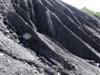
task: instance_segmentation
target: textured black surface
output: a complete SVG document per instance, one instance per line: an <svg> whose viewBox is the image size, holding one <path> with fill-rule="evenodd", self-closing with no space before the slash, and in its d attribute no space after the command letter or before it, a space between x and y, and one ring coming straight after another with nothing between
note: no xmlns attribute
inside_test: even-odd
<svg viewBox="0 0 100 75"><path fill-rule="evenodd" d="M0 27L1 25L0 32L0 36L1 34L0 41L0 46L1 52L2 52L7 55L8 55L7 58L9 61L8 57L12 57L12 60L17 60L26 67L29 68L28 71L30 72L30 69L34 69L37 71L32 73L25 72L28 74L24 74L25 71L21 72L19 75L22 73L22 75L34 75L32 74L41 75L60 75L58 74L65 75L90 75L88 74L94 75L98 75L100 74L99 70L100 56L100 30L99 32L100 26L100 21L99 17L87 14L67 4L66 4L59 0L13 0L10 2L4 3L9 10L5 9L7 13L6 14L2 13L5 16L2 17ZM5 72L9 75L18 75L16 74L15 74L15 70L11 71L11 70L9 72L7 71ZM22 62L25 61L29 66L31 67L29 67ZM9 6L14 7L11 9L7 7L11 7ZM13 67L8 67L6 68L11 69ZM17 71L18 73L18 69L16 67ZM2 74L2 70L0 73ZM27 39L25 38L30 37ZM9 41L10 43L6 42ZM6 35L3 34L6 33ZM0 60L4 58L1 58ZM0 61L0 62L4 62L2 61Z"/></svg>

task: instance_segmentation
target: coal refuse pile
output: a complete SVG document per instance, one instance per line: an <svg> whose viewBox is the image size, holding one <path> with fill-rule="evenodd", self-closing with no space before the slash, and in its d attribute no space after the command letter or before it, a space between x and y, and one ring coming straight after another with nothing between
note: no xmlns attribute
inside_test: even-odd
<svg viewBox="0 0 100 75"><path fill-rule="evenodd" d="M94 15L88 14L70 5L65 3L60 0L0 0L0 75L100 75L100 17Z"/></svg>

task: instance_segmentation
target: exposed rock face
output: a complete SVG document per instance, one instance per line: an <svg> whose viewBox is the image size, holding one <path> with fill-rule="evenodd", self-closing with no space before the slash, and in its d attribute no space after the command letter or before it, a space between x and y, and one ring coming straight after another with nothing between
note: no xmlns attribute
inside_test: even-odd
<svg viewBox="0 0 100 75"><path fill-rule="evenodd" d="M0 9L2 9L2 11L0 11L0 75L100 75L100 64L99 66L100 60L100 18L92 15L89 15L67 4L66 4L59 0L14 0L8 1L4 0L0 0Z"/></svg>

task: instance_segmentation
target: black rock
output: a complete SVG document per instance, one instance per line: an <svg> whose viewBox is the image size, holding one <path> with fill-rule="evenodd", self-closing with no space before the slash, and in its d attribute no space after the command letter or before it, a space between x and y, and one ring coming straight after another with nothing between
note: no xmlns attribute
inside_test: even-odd
<svg viewBox="0 0 100 75"><path fill-rule="evenodd" d="M59 0L12 0L12 1L5 4L14 8L10 9L7 7L10 10L5 9L3 9L7 11L6 15L3 16L4 19L1 19L1 21L6 19L3 24L2 22L0 33L1 37L0 38L0 48L2 53L8 56L7 57L7 58L11 57L12 60L17 60L22 63L18 63L18 64L22 64L27 68L31 69L35 68L31 66L36 66L35 70L38 72L36 74L51 75L60 75L58 74L65 75L90 75L88 74L94 75L98 75L100 74L99 67L94 65L86 60L90 60L94 61L94 64L98 63L99 65L100 61L100 21L99 17L92 15L87 14L83 11L79 10L68 4L66 4ZM8 34L6 35L2 34L7 30L10 31L10 30L5 27L5 26L10 27L11 30L12 30L12 33L7 32ZM13 39L9 38L10 37L14 37L15 35L11 34L14 33L19 37ZM5 71L5 75L7 73L10 75L11 70L10 71L10 72ZM18 40L22 43L15 42L15 40ZM32 70L32 74L31 72L30 75L31 75L35 74ZM29 73L27 72L26 71L26 75L28 75ZM13 67L6 67L11 69L12 68ZM22 74L24 75L24 74L21 69ZM15 71L13 71L13 74L15 74ZM1 55L0 58L1 63L1 58L2 60ZM27 64L29 65L27 67L26 63ZM18 73L18 68L17 69L16 67L17 71ZM1 70L0 74L2 74ZM19 67L22 68L20 65ZM28 69L29 72L31 71ZM36 53L35 55L33 54ZM24 61L25 63L22 62ZM6 21L6 25L5 24Z"/></svg>

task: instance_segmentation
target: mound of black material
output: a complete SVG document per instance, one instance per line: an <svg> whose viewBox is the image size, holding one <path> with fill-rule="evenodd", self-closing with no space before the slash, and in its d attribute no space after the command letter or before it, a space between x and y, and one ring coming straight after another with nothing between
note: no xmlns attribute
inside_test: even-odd
<svg viewBox="0 0 100 75"><path fill-rule="evenodd" d="M45 75L90 75L88 74L95 75L99 75L100 73L99 69L100 57L100 21L99 17L87 14L67 4L66 4L59 0L12 0L9 4L9 2L4 6L8 8L7 12L4 16L3 21L5 25L4 26L10 27L10 28L14 34L15 33L17 37L18 38L16 39L12 33L11 34L14 39L10 38L8 38L1 33L0 34L1 35L6 38L6 40L1 37L0 43L0 47L1 51L2 52L9 56L13 58L13 60L17 60L21 62L25 61L31 67L27 67L29 68L33 69L32 65L40 69L41 68L43 69L42 74ZM35 52L39 57L41 61L41 63L34 55ZM2 46L6 45L6 41L9 41L8 45L7 49ZM17 42L13 42L18 39L23 45L23 46ZM13 8L11 10L8 6L8 4L12 5ZM26 75L32 75L34 74L33 70L32 73L27 73ZM40 74L40 70L39 72L38 69L34 69L38 72L35 74ZM10 72L5 71L7 72L4 74L8 73L8 75L10 75ZM16 46L15 48L11 46L12 44ZM6 32L1 28L3 31L1 32ZM13 71L13 74L15 74L15 71ZM21 71L23 75L25 75L24 73ZM23 49L27 47L28 49ZM16 49L13 51L11 50ZM17 49L19 48L20 50Z"/></svg>

